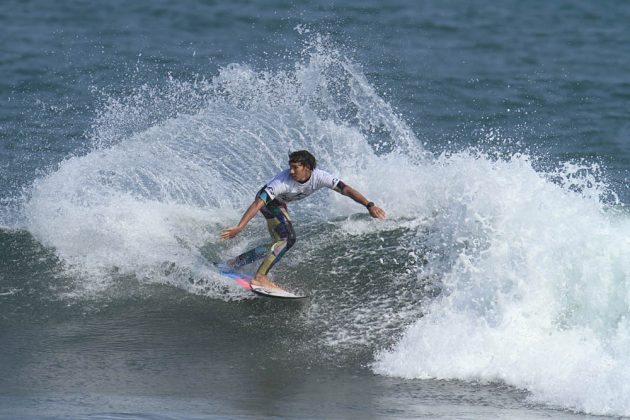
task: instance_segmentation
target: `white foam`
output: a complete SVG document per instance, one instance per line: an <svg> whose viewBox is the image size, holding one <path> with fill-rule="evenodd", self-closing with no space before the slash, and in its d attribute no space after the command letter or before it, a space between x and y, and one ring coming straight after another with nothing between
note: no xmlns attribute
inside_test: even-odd
<svg viewBox="0 0 630 420"><path fill-rule="evenodd" d="M434 259L426 269L442 273L442 295L429 307L426 315L416 321L393 347L379 353L374 364L375 371L382 374L416 378L451 378L479 381L502 381L530 391L535 400L591 413L629 415L630 411L630 355L627 351L630 333L627 317L630 305L630 222L625 215L607 211L601 200L602 195L610 196L587 169L582 171L588 182L581 178L563 188L533 170L529 160L521 156L502 161L462 153L448 158L442 157L422 171L425 182L422 207L433 206L435 213L436 244L440 241L449 258Z"/></svg>
<svg viewBox="0 0 630 420"><path fill-rule="evenodd" d="M238 220L258 189L278 171L286 167L287 151L306 148L314 152L321 167L342 175L378 164L379 159L371 143L369 128L384 126L390 134L381 138L393 144L405 144L406 151L414 147L413 134L373 90L358 68L340 53L324 46L321 38L317 38L305 47L303 56L292 71L260 71L243 64L228 65L210 80L183 82L170 78L160 87L142 86L126 98L105 97L89 136L95 149L84 156L71 157L59 164L57 169L33 183L22 214L27 229L44 244L53 248L68 267L87 276L86 289L99 291L109 286L109 272L134 274L143 281L163 281L196 292L190 284L203 277L216 284L226 281L203 265L203 248L210 248L215 257L223 258L245 248L250 243L247 232L228 244L218 242L219 229ZM316 217L326 217L326 197L306 205L317 206ZM263 223L258 221L247 231L254 232ZM223 297L223 293L210 290L210 294Z"/></svg>

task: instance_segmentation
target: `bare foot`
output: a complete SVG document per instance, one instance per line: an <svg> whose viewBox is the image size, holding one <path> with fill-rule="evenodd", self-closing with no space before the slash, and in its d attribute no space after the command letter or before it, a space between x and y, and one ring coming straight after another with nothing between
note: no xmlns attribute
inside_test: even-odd
<svg viewBox="0 0 630 420"><path fill-rule="evenodd" d="M271 281L267 276L260 274L257 273L253 279L251 280L251 284L258 286L261 286L267 288L274 288L279 289L280 287Z"/></svg>

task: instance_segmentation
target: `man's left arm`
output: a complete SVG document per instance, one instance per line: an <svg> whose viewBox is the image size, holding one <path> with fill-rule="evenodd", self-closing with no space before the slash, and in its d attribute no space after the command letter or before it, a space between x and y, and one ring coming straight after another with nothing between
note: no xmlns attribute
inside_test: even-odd
<svg viewBox="0 0 630 420"><path fill-rule="evenodd" d="M366 207L369 213L373 218L384 219L386 218L386 214L383 210L365 197L358 191L348 185L344 184L342 181L338 181L337 185L334 188L334 190L342 194L351 198L356 202Z"/></svg>

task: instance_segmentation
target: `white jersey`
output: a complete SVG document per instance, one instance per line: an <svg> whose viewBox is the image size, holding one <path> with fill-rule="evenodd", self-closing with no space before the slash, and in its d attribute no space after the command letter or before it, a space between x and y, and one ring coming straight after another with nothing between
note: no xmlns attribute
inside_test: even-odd
<svg viewBox="0 0 630 420"><path fill-rule="evenodd" d="M308 181L301 183L294 180L290 175L290 170L286 169L274 177L263 189L267 194L271 200L275 199L283 203L287 203L293 201L300 200L310 195L316 191L325 187L333 190L339 182L339 179L334 177L327 172L319 169L314 169Z"/></svg>

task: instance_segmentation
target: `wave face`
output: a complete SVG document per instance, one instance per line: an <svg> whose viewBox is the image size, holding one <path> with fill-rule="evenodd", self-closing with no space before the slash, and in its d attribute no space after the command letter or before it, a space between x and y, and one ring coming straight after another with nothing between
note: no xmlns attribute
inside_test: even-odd
<svg viewBox="0 0 630 420"><path fill-rule="evenodd" d="M390 218L383 223L366 219L353 201L328 192L291 207L298 225L298 243L276 271L281 276L297 275L294 286L306 288L313 297L302 316L313 332L312 341L339 356L349 348L376 354L372 367L378 374L414 378L442 378L484 382L501 381L530 391L534 400L586 412L630 415L630 355L630 326L627 317L630 301L630 222L595 166L568 163L546 172L536 168L535 157L463 151L429 157L405 122L375 90L357 64L316 36L290 68L258 70L243 64L226 65L213 78L184 82L172 79L157 87L143 86L124 98L106 97L91 131L92 152L62 161L56 170L34 182L22 211L23 226L40 242L54 250L66 269L79 279L71 294L90 297L108 290L120 277L131 276L143 284L162 283L215 299L242 299L248 295L218 275L206 260L229 258L265 238L263 221L255 221L236 241L218 242L220 229L238 220L258 189L286 164L288 150L311 149L320 167L334 173L384 207Z"/></svg>

